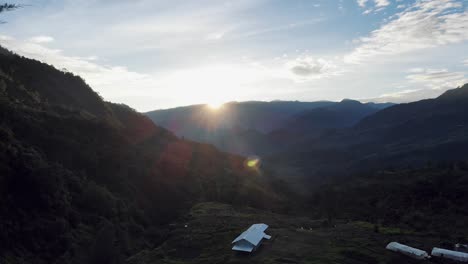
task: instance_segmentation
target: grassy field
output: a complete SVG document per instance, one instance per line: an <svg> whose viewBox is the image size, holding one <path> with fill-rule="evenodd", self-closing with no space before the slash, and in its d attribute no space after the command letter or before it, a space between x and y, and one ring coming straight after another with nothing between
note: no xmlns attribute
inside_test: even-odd
<svg viewBox="0 0 468 264"><path fill-rule="evenodd" d="M172 225L169 239L159 247L151 251L143 251L127 260L127 264L143 264L164 263L168 264L185 263L288 263L348 263L352 264L365 263L417 263L420 262L385 250L385 246L392 241L396 241L429 251L435 246L439 246L443 241L428 234L423 234L397 228L385 227L379 227L377 231L375 225L365 222L342 222L338 221L334 227L326 227L324 220L316 220L280 215L249 208L236 209L228 205L216 203L203 203L195 205L185 218ZM253 223L266 223L271 227L265 232L273 237L270 241L265 241L259 249L253 254L236 253L231 250L231 241Z"/></svg>

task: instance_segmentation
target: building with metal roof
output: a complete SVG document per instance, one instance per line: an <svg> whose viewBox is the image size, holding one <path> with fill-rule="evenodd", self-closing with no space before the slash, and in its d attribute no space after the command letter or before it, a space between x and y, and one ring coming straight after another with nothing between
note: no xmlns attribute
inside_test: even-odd
<svg viewBox="0 0 468 264"><path fill-rule="evenodd" d="M240 235L232 242L233 246L232 250L237 251L248 252L252 252L256 250L261 244L263 239L270 239L271 237L264 232L268 227L268 225L261 223L257 224L254 224L245 231Z"/></svg>
<svg viewBox="0 0 468 264"><path fill-rule="evenodd" d="M431 253L432 256L442 258L449 259L455 261L464 262L468 262L468 253L460 252L434 247Z"/></svg>
<svg viewBox="0 0 468 264"><path fill-rule="evenodd" d="M421 260L430 258L430 257L427 252L422 250L404 245L396 242L392 242L387 245L386 249L403 254L412 258Z"/></svg>

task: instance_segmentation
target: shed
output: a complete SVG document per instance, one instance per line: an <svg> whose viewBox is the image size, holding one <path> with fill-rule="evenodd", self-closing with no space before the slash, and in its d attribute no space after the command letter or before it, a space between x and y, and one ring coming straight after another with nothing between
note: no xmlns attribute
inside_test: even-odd
<svg viewBox="0 0 468 264"><path fill-rule="evenodd" d="M411 247L395 242L390 242L386 247L386 249L403 254L412 258L421 260L425 259L430 258L430 257L427 252L422 250Z"/></svg>
<svg viewBox="0 0 468 264"><path fill-rule="evenodd" d="M444 249L434 247L431 253L432 256L437 257L449 259L456 261L463 262L468 262L468 253L460 252Z"/></svg>
<svg viewBox="0 0 468 264"><path fill-rule="evenodd" d="M251 226L234 240L233 240L232 244L233 244L232 250L237 251L248 252L252 252L256 250L261 244L263 239L270 239L271 237L264 232L268 227L268 225L261 223L257 224L254 224Z"/></svg>

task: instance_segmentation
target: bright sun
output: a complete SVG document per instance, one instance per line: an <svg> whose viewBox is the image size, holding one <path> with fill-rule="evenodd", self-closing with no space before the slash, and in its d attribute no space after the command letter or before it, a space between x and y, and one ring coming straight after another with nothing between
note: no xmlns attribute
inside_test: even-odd
<svg viewBox="0 0 468 264"><path fill-rule="evenodd" d="M211 102L213 103L208 103L207 105L210 109L215 110L216 110L220 109L223 105L223 103L217 102Z"/></svg>

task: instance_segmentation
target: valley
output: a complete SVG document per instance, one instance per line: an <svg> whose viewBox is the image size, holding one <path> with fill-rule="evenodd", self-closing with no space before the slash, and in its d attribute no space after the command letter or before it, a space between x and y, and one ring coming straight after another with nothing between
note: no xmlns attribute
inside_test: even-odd
<svg viewBox="0 0 468 264"><path fill-rule="evenodd" d="M427 250L435 246L450 248L453 244L468 242L468 207L466 202L468 193L468 84L449 90L437 98L404 104L376 104L345 100L338 102L258 102L230 103L213 112L204 106L194 106L143 114L125 105L107 102L80 77L0 48L0 242L0 262L11 264L38 263L90 264L220 263L413 263L411 259L384 250L387 242L396 241ZM232 252L230 243L244 229L257 221L271 225L267 232L274 237L251 256Z"/></svg>

